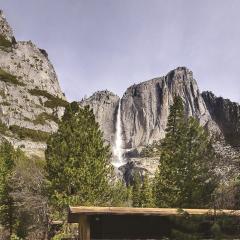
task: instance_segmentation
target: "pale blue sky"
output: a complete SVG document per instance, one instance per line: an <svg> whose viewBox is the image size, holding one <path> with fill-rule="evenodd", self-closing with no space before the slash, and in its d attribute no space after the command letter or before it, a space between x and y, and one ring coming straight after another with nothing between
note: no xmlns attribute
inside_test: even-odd
<svg viewBox="0 0 240 240"><path fill-rule="evenodd" d="M4 11L9 22L14 29L17 40L32 40L41 48L46 49L58 75L61 86L69 100L79 100L85 95L90 95L97 90L108 89L120 95L132 84L147 80L165 74L178 66L186 66L192 70L201 90L212 90L215 94L240 102L240 0L234 0L38 0L0 0L0 6Z"/></svg>

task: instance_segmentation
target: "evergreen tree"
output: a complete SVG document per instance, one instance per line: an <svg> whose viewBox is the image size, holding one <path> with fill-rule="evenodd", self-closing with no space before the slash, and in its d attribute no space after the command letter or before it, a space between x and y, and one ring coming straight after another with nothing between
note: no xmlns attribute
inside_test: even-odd
<svg viewBox="0 0 240 240"><path fill-rule="evenodd" d="M170 141L171 139L173 143L177 143L173 141L175 140L176 141L180 135L181 134L180 132L182 128L182 124L184 124L184 108L182 99L178 96L175 96L173 105L170 106L170 111L169 115L168 120L166 131L166 136ZM167 143L166 141L165 144Z"/></svg>
<svg viewBox="0 0 240 240"><path fill-rule="evenodd" d="M110 179L112 172L112 168L109 162L110 153L109 151L109 147L104 144L102 133L99 128L99 126L95 119L93 112L89 107L80 108L77 103L73 102L66 109L61 123L57 132L51 136L47 143L46 158L47 163L46 167L48 183L48 187L51 203L60 209L70 204L75 205L107 205L111 199L111 192Z"/></svg>
<svg viewBox="0 0 240 240"><path fill-rule="evenodd" d="M142 185L140 190L139 203L140 207L153 207L153 203L152 186L150 182L147 173L144 177Z"/></svg>
<svg viewBox="0 0 240 240"><path fill-rule="evenodd" d="M153 200L152 189L152 185L150 182L147 174L143 177L143 181L140 176L140 175L136 173L134 176L134 180L132 190L132 203L133 207L153 207Z"/></svg>
<svg viewBox="0 0 240 240"><path fill-rule="evenodd" d="M125 207L129 207L131 206L132 194L132 188L130 187L126 187L126 186L125 182L119 180L112 186L111 197L111 206L115 206L119 207L120 206Z"/></svg>
<svg viewBox="0 0 240 240"><path fill-rule="evenodd" d="M170 109L170 114L168 119L168 123L166 131L166 136L162 144L161 154L159 166L156 176L154 189L155 191L155 200L157 206L162 207L201 207L206 206L214 189L215 184L211 170L209 166L215 157L210 138L205 130L200 125L198 121L192 117L188 119L184 119L184 110L181 98L176 97L173 104Z"/></svg>
<svg viewBox="0 0 240 240"><path fill-rule="evenodd" d="M16 210L14 200L11 194L12 192L11 180L12 180L14 165L15 160L18 154L18 151L15 151L13 147L10 143L6 142L3 142L0 146L0 223L8 230L9 236L9 237L13 234L14 228L15 223L17 218L16 214Z"/></svg>
<svg viewBox="0 0 240 240"><path fill-rule="evenodd" d="M135 173L134 175L132 191L132 206L135 207L141 207L140 199L141 189L141 178L139 174Z"/></svg>

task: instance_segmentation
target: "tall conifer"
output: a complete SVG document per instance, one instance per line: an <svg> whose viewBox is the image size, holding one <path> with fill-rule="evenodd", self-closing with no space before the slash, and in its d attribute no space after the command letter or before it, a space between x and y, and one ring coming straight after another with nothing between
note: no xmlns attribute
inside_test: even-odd
<svg viewBox="0 0 240 240"><path fill-rule="evenodd" d="M77 103L74 102L67 107L58 131L54 134L52 136L47 143L46 157L47 163L46 169L51 203L56 207L61 208L70 204L75 205L107 205L111 199L110 183L110 179L112 172L112 168L109 162L110 153L109 151L109 147L104 144L103 136L96 121L92 110L88 107L80 108Z"/></svg>
<svg viewBox="0 0 240 240"><path fill-rule="evenodd" d="M211 143L210 137L204 128L200 126L199 122L193 118L185 119L184 114L183 102L180 97L176 97L173 104L170 109L170 113L167 126L165 139L163 140L159 165L155 181L155 200L157 206L162 207L202 207L206 206L210 199L215 185L214 178L211 170L211 163L213 163L215 156Z"/></svg>
<svg viewBox="0 0 240 240"><path fill-rule="evenodd" d="M144 177L142 185L140 190L140 194L139 199L140 197L139 203L140 207L153 207L154 204L153 199L152 189L152 185L147 174Z"/></svg>

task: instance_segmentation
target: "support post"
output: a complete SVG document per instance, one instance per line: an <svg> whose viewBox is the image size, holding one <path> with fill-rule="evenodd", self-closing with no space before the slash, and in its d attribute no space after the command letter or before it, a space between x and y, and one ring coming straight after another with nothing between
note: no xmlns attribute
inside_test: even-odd
<svg viewBox="0 0 240 240"><path fill-rule="evenodd" d="M84 215L81 215L79 221L78 230L79 240L90 240L90 224L88 216Z"/></svg>

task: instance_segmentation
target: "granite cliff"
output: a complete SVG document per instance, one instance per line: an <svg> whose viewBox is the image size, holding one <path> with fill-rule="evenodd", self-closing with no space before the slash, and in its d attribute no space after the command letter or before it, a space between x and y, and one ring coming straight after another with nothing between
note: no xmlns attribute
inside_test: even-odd
<svg viewBox="0 0 240 240"><path fill-rule="evenodd" d="M217 132L218 128L211 117L204 101L198 88L197 83L193 77L193 73L185 67L180 67L174 70L173 70L163 77L157 78L129 87L122 97L122 116L123 132L126 148L136 148L140 146L145 146L146 144L150 144L154 141L161 139L165 136L165 131L170 105L172 105L174 96L181 96L184 102L186 115L196 117L202 125L206 125L213 130Z"/></svg>
<svg viewBox="0 0 240 240"><path fill-rule="evenodd" d="M28 153L43 156L43 152L45 148L45 141L49 133L56 131L58 127L57 123L63 114L66 101L65 97L60 88L56 74L45 50L39 48L30 41L26 41L16 42L13 32L1 10L0 12L0 100L0 112L1 138L6 138L16 146L20 147Z"/></svg>
<svg viewBox="0 0 240 240"><path fill-rule="evenodd" d="M147 171L152 175L158 164L158 158L141 156L141 151L143 147L161 139L165 137L165 131L169 112L169 108L173 102L174 95L181 96L184 102L185 112L187 116L193 116L199 120L202 126L206 127L212 135L216 136L218 140L214 145L217 153L223 161L219 161L219 166L215 169L225 178L230 177L236 174L236 165L240 156L238 148L240 141L239 135L240 123L239 104L225 99L216 97L211 93L207 92L201 93L191 71L185 67L180 67L171 71L165 76L147 81L139 84L135 84L128 88L121 98L121 106L122 134L124 145L125 155L128 165L121 167L122 171L126 174L125 179L129 180L133 174L134 170L142 172ZM82 101L81 104L87 104L92 107L96 117L104 134L105 139L113 146L115 133L116 130L114 126L119 101L119 97L107 91L97 92L91 97Z"/></svg>
<svg viewBox="0 0 240 240"><path fill-rule="evenodd" d="M239 103L233 102L232 103L229 99L225 99L221 97L217 97L211 92L203 92L202 95L203 98L210 114L212 119L216 122L228 143L235 147L240 147L240 107Z"/></svg>
<svg viewBox="0 0 240 240"><path fill-rule="evenodd" d="M160 139L164 138L166 125L169 112L169 108L173 102L173 99L175 95L181 96L184 102L185 110L187 116L193 116L197 118L203 126L205 126L211 131L215 133L222 133L216 121L212 116L199 89L196 81L193 77L193 73L185 67L180 67L169 72L166 76L150 80L139 84L135 84L128 88L121 99L121 114L123 135L123 139L125 144L124 148L128 150L133 149L140 148ZM105 138L112 143L115 132L114 123L111 122L117 117L115 117L118 107L119 97L107 91L103 91L101 92L97 92L89 98L81 101L81 104L88 104L93 108L96 118L105 134ZM106 124L111 127L105 128ZM105 102L107 98L109 102ZM114 101L112 98L114 95ZM105 106L111 106L110 108Z"/></svg>
<svg viewBox="0 0 240 240"><path fill-rule="evenodd" d="M125 158L133 162L139 169L143 168L153 173L155 168L158 163L158 159L154 158L149 159L141 156L140 152L142 148L164 137L170 105L172 104L174 96L178 95L183 98L186 115L196 117L212 134L216 134L220 139L216 146L217 152L223 152L228 159L235 161L240 141L240 107L238 103L234 103L229 100L217 97L213 93L207 92L201 93L191 71L185 67L178 67L164 76L130 86L121 98L108 90L95 92L91 97L79 101L81 106L89 105L93 110L97 120L103 132L105 140L113 146L116 133L116 122L119 103L121 100L121 121L123 144L125 152ZM2 12L0 12L0 137L8 140L28 153L43 156L48 135L58 129L58 122L63 114L67 101L60 87L56 74L45 50L39 48L30 41L16 41L12 30Z"/></svg>
<svg viewBox="0 0 240 240"><path fill-rule="evenodd" d="M80 105L83 106L89 105L93 110L95 116L100 126L103 131L104 138L109 144L113 144L115 136L116 129L115 125L116 121L117 109L119 102L120 98L116 95L109 91L105 90L103 91L99 91L95 93L90 97L80 102Z"/></svg>

